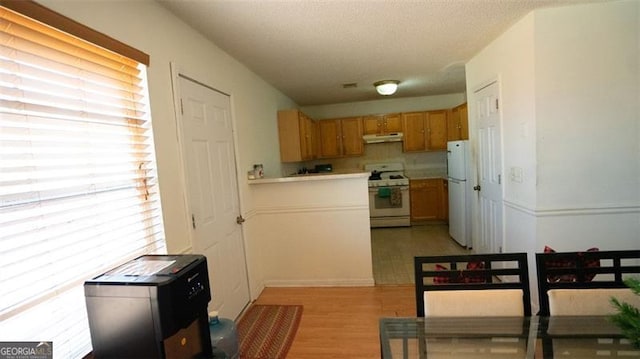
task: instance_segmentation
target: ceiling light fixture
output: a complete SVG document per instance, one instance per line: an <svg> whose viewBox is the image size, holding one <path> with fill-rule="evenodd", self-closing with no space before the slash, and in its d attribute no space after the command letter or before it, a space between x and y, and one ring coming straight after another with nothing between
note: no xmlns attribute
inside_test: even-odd
<svg viewBox="0 0 640 359"><path fill-rule="evenodd" d="M398 85L400 82L396 80L384 80L382 81L378 81L373 84L380 95L385 95L385 96L394 94L396 92Z"/></svg>

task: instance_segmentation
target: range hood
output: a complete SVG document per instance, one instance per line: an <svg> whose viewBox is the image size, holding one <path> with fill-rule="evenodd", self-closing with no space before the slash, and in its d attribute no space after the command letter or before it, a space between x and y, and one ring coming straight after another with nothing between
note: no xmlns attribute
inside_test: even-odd
<svg viewBox="0 0 640 359"><path fill-rule="evenodd" d="M368 144L378 143L393 142L397 142L402 141L403 137L403 133L401 132L396 132L398 133L393 133L381 135L364 135L363 138L364 142Z"/></svg>

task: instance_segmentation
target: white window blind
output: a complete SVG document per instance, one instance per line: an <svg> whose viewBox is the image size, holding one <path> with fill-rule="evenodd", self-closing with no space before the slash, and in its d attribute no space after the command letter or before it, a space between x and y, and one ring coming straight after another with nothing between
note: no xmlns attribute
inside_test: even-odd
<svg viewBox="0 0 640 359"><path fill-rule="evenodd" d="M146 68L144 64L94 45L23 16L4 7L0 7L0 341L53 341L54 358L83 358L91 349L83 287L84 281L140 255L148 253L166 253L146 83Z"/></svg>

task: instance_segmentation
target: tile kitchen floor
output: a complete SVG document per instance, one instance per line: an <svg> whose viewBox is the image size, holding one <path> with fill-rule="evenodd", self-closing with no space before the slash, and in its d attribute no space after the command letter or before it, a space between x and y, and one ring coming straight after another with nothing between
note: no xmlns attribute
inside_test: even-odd
<svg viewBox="0 0 640 359"><path fill-rule="evenodd" d="M462 247L449 237L447 224L426 224L424 225L414 225L410 227L376 228L371 228L373 271L375 285L387 285L414 284L414 275L413 260L414 256L461 254L469 254L471 251Z"/></svg>

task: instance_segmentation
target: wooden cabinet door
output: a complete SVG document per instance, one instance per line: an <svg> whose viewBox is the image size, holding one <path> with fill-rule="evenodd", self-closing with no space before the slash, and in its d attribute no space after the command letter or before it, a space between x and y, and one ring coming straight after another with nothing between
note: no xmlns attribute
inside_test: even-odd
<svg viewBox="0 0 640 359"><path fill-rule="evenodd" d="M407 152L418 151L423 151L426 149L425 144L425 112L402 113L402 125L404 130L403 151Z"/></svg>
<svg viewBox="0 0 640 359"><path fill-rule="evenodd" d="M447 146L447 110L441 110L437 111L429 111L427 114L427 125L428 129L427 144L427 150L446 150Z"/></svg>
<svg viewBox="0 0 640 359"><path fill-rule="evenodd" d="M462 140L466 140L469 138L468 121L468 117L467 104L465 103L451 109L447 122L448 129L447 129L449 141Z"/></svg>
<svg viewBox="0 0 640 359"><path fill-rule="evenodd" d="M460 140L460 112L458 107L451 109L448 117L447 124L447 137L448 141L453 141Z"/></svg>
<svg viewBox="0 0 640 359"><path fill-rule="evenodd" d="M402 117L400 113L396 113L394 114L388 114L384 116L382 125L384 133L395 133L402 132L403 128L402 127Z"/></svg>
<svg viewBox="0 0 640 359"><path fill-rule="evenodd" d="M442 192L441 179L424 179L422 180L410 180L411 220L415 221L430 220L437 220L442 218Z"/></svg>
<svg viewBox="0 0 640 359"><path fill-rule="evenodd" d="M373 134L382 134L383 116L381 115L370 115L363 118L363 133L368 135Z"/></svg>
<svg viewBox="0 0 640 359"><path fill-rule="evenodd" d="M305 148L306 144L304 136L304 121L301 119L299 110L283 110L278 112L278 127L280 151L281 162L298 162L304 160L303 155L303 148Z"/></svg>
<svg viewBox="0 0 640 359"><path fill-rule="evenodd" d="M301 113L299 118L300 123L301 135L300 133L301 141L301 156L303 160L309 160L315 158L314 143L314 127L313 120L307 116Z"/></svg>
<svg viewBox="0 0 640 359"><path fill-rule="evenodd" d="M340 120L322 120L318 121L319 139L319 151L318 158L331 158L340 157L342 152L341 147L342 140L341 139L341 124Z"/></svg>
<svg viewBox="0 0 640 359"><path fill-rule="evenodd" d="M442 179L442 187L441 185L442 191L442 208L441 219L447 221L448 221L449 212L448 187L448 180L446 179Z"/></svg>
<svg viewBox="0 0 640 359"><path fill-rule="evenodd" d="M468 140L469 138L468 112L467 103L465 103L459 106L458 105L460 114L459 118L460 124L460 139L464 140Z"/></svg>
<svg viewBox="0 0 640 359"><path fill-rule="evenodd" d="M341 124L342 146L342 155L347 156L358 156L364 154L363 132L362 117L356 117L354 118L345 118L340 120Z"/></svg>
<svg viewBox="0 0 640 359"><path fill-rule="evenodd" d="M371 115L363 117L363 134L385 134L402 132L402 115L399 113L392 113L394 114L378 115Z"/></svg>

